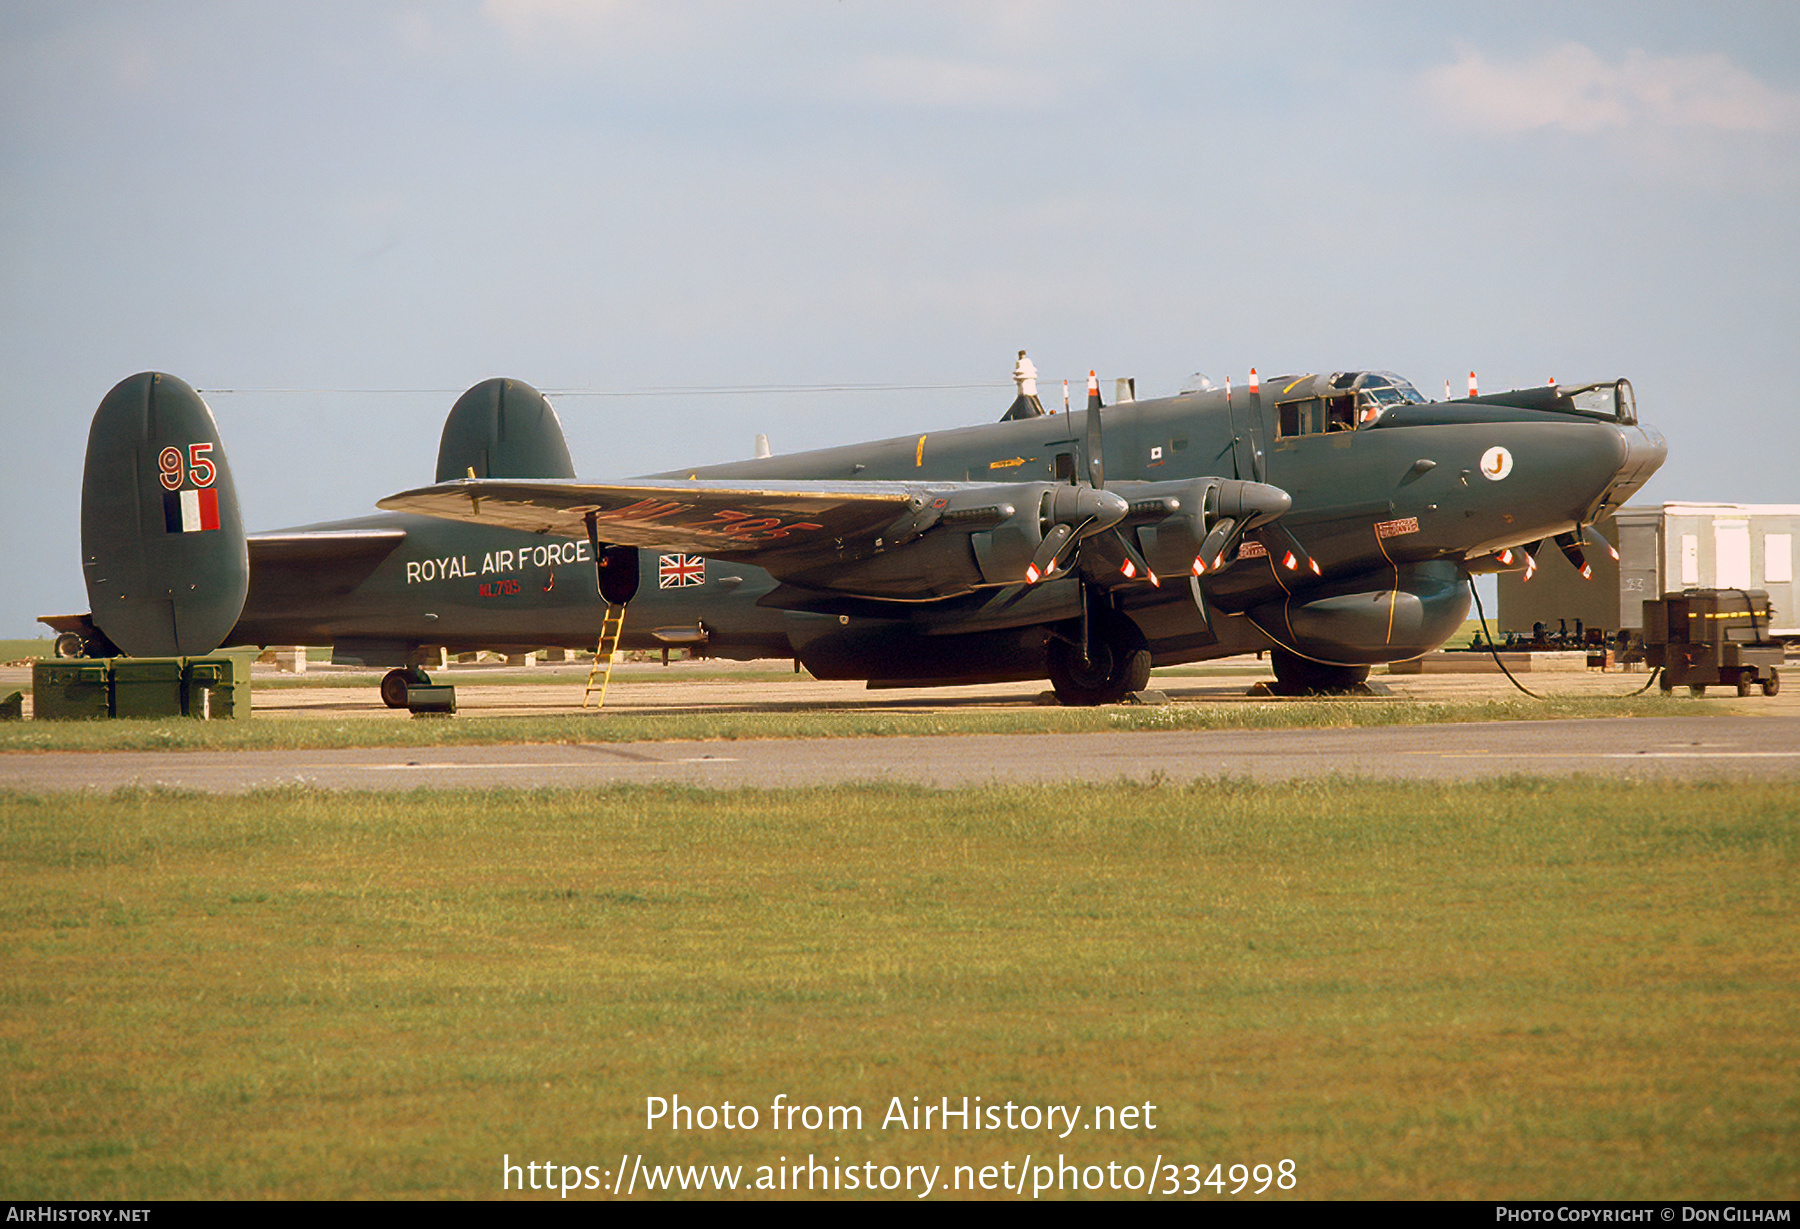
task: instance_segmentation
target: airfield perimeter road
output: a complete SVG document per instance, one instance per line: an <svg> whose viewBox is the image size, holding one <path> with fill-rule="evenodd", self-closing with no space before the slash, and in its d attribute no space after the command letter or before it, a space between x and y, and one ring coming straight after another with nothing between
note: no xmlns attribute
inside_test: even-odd
<svg viewBox="0 0 1800 1229"><path fill-rule="evenodd" d="M1264 780L1329 775L1456 781L1510 774L1615 776L1623 778L1800 779L1800 704L1794 687L1773 698L1739 699L1722 689L1694 701L1695 716L1306 729L558 744L327 750L167 752L23 752L0 755L0 787L40 792L156 785L228 793L285 784L363 791L466 787L577 787L656 782L715 787L774 787L883 780L949 787L996 781L1010 783L1163 778L1174 781L1233 776ZM1034 704L1040 685L869 693L859 685L755 678L733 679L731 667L705 663L706 677L681 682L682 668L616 676L607 712L647 713L708 708L724 712L819 711L892 713L1014 711ZM477 669L447 671L463 716L579 713L584 670L535 671L527 683ZM298 716L414 721L378 707L368 678L355 687L261 688L254 697L259 720ZM1503 678L1493 675L1378 676L1398 699L1472 699L1517 695ZM1160 676L1152 682L1176 703L1254 704L1244 693L1257 674L1234 676ZM1559 695L1614 695L1643 684L1645 675L1584 673L1525 675L1532 688Z"/></svg>

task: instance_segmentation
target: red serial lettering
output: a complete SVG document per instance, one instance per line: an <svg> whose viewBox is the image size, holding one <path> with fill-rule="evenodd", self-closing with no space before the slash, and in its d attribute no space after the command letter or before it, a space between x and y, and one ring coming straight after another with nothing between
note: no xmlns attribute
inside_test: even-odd
<svg viewBox="0 0 1800 1229"><path fill-rule="evenodd" d="M643 500L615 510L595 513L595 519L606 521L627 521L631 522L656 520L673 514L691 509L694 505L652 500Z"/></svg>
<svg viewBox="0 0 1800 1229"><path fill-rule="evenodd" d="M675 521L671 527L715 535L733 542L752 543L779 540L797 532L811 531L823 528L820 523L798 522L783 524L781 518L732 509L719 509L697 521ZM662 521L692 510L695 505L678 502L643 500L614 510L595 513L595 521L636 523Z"/></svg>
<svg viewBox="0 0 1800 1229"><path fill-rule="evenodd" d="M478 587L480 596L488 598L517 595L521 590L520 582L509 579L483 583Z"/></svg>

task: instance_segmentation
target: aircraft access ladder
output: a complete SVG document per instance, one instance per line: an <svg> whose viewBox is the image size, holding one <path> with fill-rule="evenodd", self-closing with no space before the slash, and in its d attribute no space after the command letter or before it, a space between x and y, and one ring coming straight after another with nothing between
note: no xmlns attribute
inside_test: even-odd
<svg viewBox="0 0 1800 1229"><path fill-rule="evenodd" d="M596 689L595 680L599 676L599 699L594 708L603 708L607 688L610 682L613 660L622 632L626 608L624 604L609 604L602 626L583 701L583 709L587 708L589 699Z"/></svg>

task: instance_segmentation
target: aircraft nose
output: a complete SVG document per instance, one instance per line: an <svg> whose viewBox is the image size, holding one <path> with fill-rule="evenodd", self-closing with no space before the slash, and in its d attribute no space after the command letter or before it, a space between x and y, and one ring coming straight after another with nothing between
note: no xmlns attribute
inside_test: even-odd
<svg viewBox="0 0 1800 1229"><path fill-rule="evenodd" d="M1667 458L1667 442L1661 433L1652 427L1641 424L1615 427L1624 445L1624 455L1613 480L1603 497L1603 505L1616 509L1638 492Z"/></svg>

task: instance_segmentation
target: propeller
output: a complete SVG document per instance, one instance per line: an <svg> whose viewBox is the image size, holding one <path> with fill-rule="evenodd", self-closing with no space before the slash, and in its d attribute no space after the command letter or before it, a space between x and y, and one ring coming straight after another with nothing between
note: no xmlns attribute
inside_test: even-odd
<svg viewBox="0 0 1800 1229"><path fill-rule="evenodd" d="M1552 540L1563 554L1584 579L1592 579L1593 569L1587 558L1586 549L1596 545L1605 549L1616 562L1620 557L1618 550L1591 526L1579 526L1574 530L1556 535ZM1537 569L1537 555L1544 545L1544 540L1539 540L1517 550L1511 548L1497 552L1495 557L1502 565L1511 566L1523 554L1525 568L1524 580L1529 581Z"/></svg>
<svg viewBox="0 0 1800 1229"><path fill-rule="evenodd" d="M1025 576L1033 584L1064 571L1078 570L1084 583L1101 586L1142 581L1160 588L1161 579L1127 531L1135 524L1159 524L1184 514L1191 533L1205 536L1198 544L1188 537L1193 575L1219 570L1236 540L1272 525L1292 504L1289 495L1275 487L1239 479L1203 479L1129 486L1141 492L1133 503L1104 487L1104 416L1096 372L1089 371L1086 434L1087 482L1053 490L1045 499L1042 516L1047 528ZM1292 535L1282 530L1289 567L1307 567L1317 575L1320 569Z"/></svg>
<svg viewBox="0 0 1800 1229"><path fill-rule="evenodd" d="M1067 554L1068 563L1072 564L1082 541L1110 529L1125 517L1130 508L1126 500L1116 494L1088 486L1056 487L1046 495L1043 515L1050 525L1027 571L1027 583L1034 583L1055 573Z"/></svg>
<svg viewBox="0 0 1800 1229"><path fill-rule="evenodd" d="M1208 495L1204 512L1210 526L1192 566L1193 573L1197 576L1222 569L1234 543L1254 534L1260 540L1265 529L1274 530L1276 521L1291 507L1291 500L1285 491L1267 484L1233 479L1218 481ZM1317 574L1318 568L1290 532L1281 529L1297 567L1302 559Z"/></svg>
<svg viewBox="0 0 1800 1229"><path fill-rule="evenodd" d="M1102 403L1096 372L1090 369L1088 384L1086 442L1088 484L1058 489L1046 499L1045 519L1051 524L1026 572L1026 582L1034 584L1061 571L1078 567L1085 581L1111 580L1114 575L1160 587L1161 580L1118 526L1133 506L1117 494L1105 491ZM1084 543L1095 538L1092 557L1084 557Z"/></svg>

